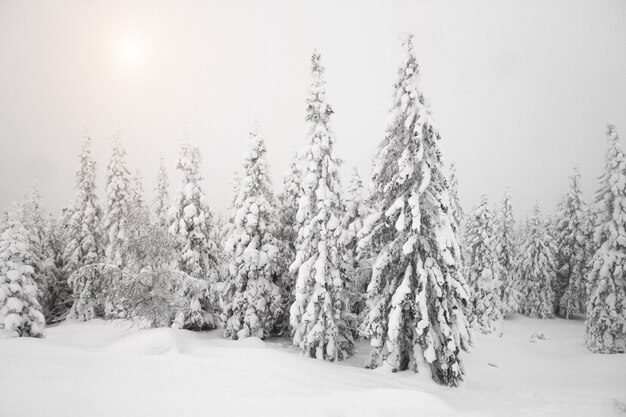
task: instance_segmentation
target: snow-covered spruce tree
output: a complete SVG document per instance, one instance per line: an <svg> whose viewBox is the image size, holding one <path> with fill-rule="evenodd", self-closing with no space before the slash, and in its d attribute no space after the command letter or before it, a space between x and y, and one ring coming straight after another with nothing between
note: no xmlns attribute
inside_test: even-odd
<svg viewBox="0 0 626 417"><path fill-rule="evenodd" d="M600 179L600 187L596 193L595 210L597 216L595 221L594 240L597 249L590 262L590 269L587 280L586 329L585 343L589 350L596 353L624 353L626 349L626 160L614 125L608 125L608 150L606 156L605 172Z"/></svg>
<svg viewBox="0 0 626 417"><path fill-rule="evenodd" d="M465 310L469 307L469 289L459 267L459 247L453 227L453 218L450 207L448 183L444 171L439 143L440 135L435 127L418 86L418 66L412 50L412 37L403 43L404 54L393 96L393 106L384 139L379 147L374 161L373 174L372 206L376 210L366 221L360 235L359 250L372 250L376 255L368 290L368 313L361 327L362 336L371 338L372 351L366 365L372 369L386 361L393 371L425 368L430 370L433 379L440 383L456 387L461 381L464 373L460 353L471 345L471 333Z"/></svg>
<svg viewBox="0 0 626 417"><path fill-rule="evenodd" d="M157 179L156 194L153 204L153 212L157 223L163 227L168 227L168 215L170 208L169 185L169 181L165 164L164 158L161 156L158 175Z"/></svg>
<svg viewBox="0 0 626 417"><path fill-rule="evenodd" d="M107 196L105 213L102 227L106 242L105 251L105 260L107 264L121 268L125 265L124 252L129 233L127 223L129 215L131 203L131 193L130 174L126 164L125 158L126 152L122 146L119 139L116 134L111 141L111 156L107 167L106 178L106 192Z"/></svg>
<svg viewBox="0 0 626 417"><path fill-rule="evenodd" d="M333 113L332 107L326 102L325 92L324 69L320 62L320 53L314 52L312 56L312 72L313 80L307 100L306 120L310 125L308 136L308 144L303 154L301 194L296 219L298 234L296 242L296 257L289 270L297 275L295 290L295 300L289 312L294 345L311 357L333 361L346 358L353 350L352 335L345 322L346 294L341 272L341 263L344 249L340 242L342 206L338 173L338 161L334 152L334 139L330 124L330 117Z"/></svg>
<svg viewBox="0 0 626 417"><path fill-rule="evenodd" d="M181 188L174 204L170 211L170 225L169 230L175 240L178 257L177 263L179 270L192 277L212 283L217 279L217 271L218 247L212 239L211 231L212 225L212 216L205 196L200 186L201 175L200 170L201 157L198 149L185 141L182 141L177 167L183 174ZM213 307L212 302L208 298L200 299L192 296L187 307L179 312L172 326L196 329L209 328L215 327L215 323L206 320ZM187 291L184 287L179 291Z"/></svg>
<svg viewBox="0 0 626 417"><path fill-rule="evenodd" d="M96 302L92 287L97 276L91 268L80 271L83 267L91 265L101 261L103 255L102 244L101 219L101 212L96 194L96 162L92 159L91 148L91 140L87 135L83 142L82 149L79 159L79 167L76 174L76 186L77 192L71 212L71 217L67 225L67 237L64 256L67 262L65 266L69 276L69 283L73 293L74 302L67 317L73 319L88 320L95 317Z"/></svg>
<svg viewBox="0 0 626 417"><path fill-rule="evenodd" d="M557 262L558 269L557 278L558 285L555 286L555 293L558 289L555 301L558 315L568 318L577 313L583 313L585 306L585 276L587 272L586 268L590 257L589 252L589 241L591 237L588 232L586 214L587 212L580 187L580 173L577 167L570 179L570 189L562 201L556 228Z"/></svg>
<svg viewBox="0 0 626 417"><path fill-rule="evenodd" d="M144 221L148 223L153 223L152 215L144 197L143 178L139 170L137 169L130 179L130 201L129 210L130 216L135 218L135 222L140 221ZM135 228L130 228L130 235L139 233L139 231Z"/></svg>
<svg viewBox="0 0 626 417"><path fill-rule="evenodd" d="M280 292L278 286L273 283L277 273L277 260L278 248L272 232L275 217L274 196L265 158L266 150L265 143L255 125L250 133L249 147L242 166L238 194L233 207L235 211L231 221L231 229L225 245L225 252L229 258L229 279L223 294L222 308L225 319L224 334L226 338L239 339L251 336L262 338L268 337L273 328L275 312L280 308Z"/></svg>
<svg viewBox="0 0 626 417"><path fill-rule="evenodd" d="M38 188L35 184L21 205L21 221L27 232L29 247L27 264L33 268L33 278L39 290L37 296L47 323L57 321L66 313L70 306L68 304L70 293L66 275L62 271L63 263L61 255L62 247L57 235L56 226L52 218L45 219L43 212L40 193Z"/></svg>
<svg viewBox="0 0 626 417"><path fill-rule="evenodd" d="M486 334L502 330L503 309L501 297L501 279L502 271L496 250L496 236L493 217L488 205L487 195L483 193L479 204L472 212L468 218L465 228L465 239L467 243L464 260L467 281L471 288L473 313L472 318L472 323L475 328Z"/></svg>
<svg viewBox="0 0 626 417"><path fill-rule="evenodd" d="M29 233L22 224L21 219L22 215L20 208L14 204L4 213L4 223L0 237L0 329L15 331L18 336L41 337L45 335L45 320L41 311L41 307L37 299L38 288L33 278L34 270L31 265L32 257L29 239Z"/></svg>
<svg viewBox="0 0 626 417"><path fill-rule="evenodd" d="M365 309L365 293L370 278L371 266L370 254L358 253L358 234L362 228L365 219L370 213L364 198L364 189L363 182L356 168L353 169L345 198L345 212L341 221L342 233L340 240L345 249L343 257L345 278L348 297L348 307L350 326L354 333L353 337L358 337L358 327L362 320L362 316Z"/></svg>
<svg viewBox="0 0 626 417"><path fill-rule="evenodd" d="M552 237L548 231L545 222L541 217L538 205L535 203L533 214L529 222L527 234L516 261L516 289L519 293L519 312L530 317L545 319L554 318L554 294L552 283L556 275L556 248Z"/></svg>
<svg viewBox="0 0 626 417"><path fill-rule="evenodd" d="M105 264L109 267L123 269L126 265L126 256L125 252L131 231L128 224L132 202L132 196L130 174L126 164L125 157L126 153L118 136L114 135L111 142L111 156L107 167L106 178L106 190L107 197L102 229L104 234L105 242ZM123 309L121 300L107 299L105 303L105 317L110 318L120 318L125 317L126 313ZM112 286L120 283L111 282Z"/></svg>
<svg viewBox="0 0 626 417"><path fill-rule="evenodd" d="M296 218L300 193L300 186L302 182L300 159L295 151L288 170L284 175L282 190L278 197L278 210L277 214L278 220L275 233L278 240L279 252L277 261L280 277L279 285L281 292L282 306L275 319L275 327L273 333L277 335L290 334L289 311L295 299L294 289L295 285L295 276L289 272L289 267L295 258L297 233Z"/></svg>
<svg viewBox="0 0 626 417"><path fill-rule="evenodd" d="M496 241L495 246L499 263L502 269L501 288L501 295L503 306L503 310L505 314L514 312L518 310L518 303L515 290L516 284L515 266L514 264L517 254L517 249L516 230L509 190L504 191L504 195L496 220Z"/></svg>
<svg viewBox="0 0 626 417"><path fill-rule="evenodd" d="M72 305L72 294L68 282L68 277L65 268L65 260L63 256L65 226L68 218L62 215L61 220L58 224L52 216L49 217L46 223L44 246L44 262L43 267L45 271L45 287L42 292L41 302L42 310L47 323L54 323L64 319Z"/></svg>
<svg viewBox="0 0 626 417"><path fill-rule="evenodd" d="M21 205L21 222L27 232L27 236L29 248L27 256L27 264L33 268L33 278L39 290L38 299L40 302L45 296L45 290L46 272L44 266L45 257L44 246L46 235L46 226L41 205L41 196L37 186L34 184L32 190L25 194L25 198Z"/></svg>

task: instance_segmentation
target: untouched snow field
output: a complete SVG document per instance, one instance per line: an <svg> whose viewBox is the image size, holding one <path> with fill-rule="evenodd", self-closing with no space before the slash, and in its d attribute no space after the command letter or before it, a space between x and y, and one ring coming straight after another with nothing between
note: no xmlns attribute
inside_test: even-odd
<svg viewBox="0 0 626 417"><path fill-rule="evenodd" d="M100 320L66 323L50 328L46 339L20 338L0 340L0 417L39 416L51 417L228 416L509 416L623 416L626 412L626 355L594 355L583 346L584 323L580 320L537 320L515 317L506 321L502 337L477 335L473 353L465 354L466 380L461 388L446 388L434 384L428 375L410 372L392 373L387 369L368 370L361 367L368 347L366 342L360 343L360 353L342 363L328 363L303 357L285 340L264 342L254 338L238 341L228 341L221 338L221 330L199 333L169 329L129 330L118 324ZM531 342L531 334L542 332L547 339Z"/></svg>

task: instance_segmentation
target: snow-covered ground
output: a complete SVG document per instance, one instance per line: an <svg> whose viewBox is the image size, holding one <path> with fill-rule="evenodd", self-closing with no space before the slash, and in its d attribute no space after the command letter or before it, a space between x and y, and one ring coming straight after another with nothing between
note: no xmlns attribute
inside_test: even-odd
<svg viewBox="0 0 626 417"><path fill-rule="evenodd" d="M626 355L596 355L587 351L582 343L584 327L583 321L541 320L517 317L506 321L503 337L476 335L476 345L472 353L465 355L466 381L461 388L446 388L434 384L427 375L408 372L393 374L387 369L368 370L361 368L368 344L361 344L359 354L342 363L328 363L304 357L291 348L287 340L263 342L253 338L240 341L222 340L219 331L196 333L169 329L127 330L113 323L96 320L84 323L72 322L49 328L46 339L22 338L0 340L0 416L91 417L151 416L378 416L617 416L626 413ZM530 342L531 334L542 332L547 339Z"/></svg>

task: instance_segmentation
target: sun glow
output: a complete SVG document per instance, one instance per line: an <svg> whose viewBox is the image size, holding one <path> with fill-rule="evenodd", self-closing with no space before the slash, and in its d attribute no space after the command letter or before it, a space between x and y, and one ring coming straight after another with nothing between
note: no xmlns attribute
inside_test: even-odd
<svg viewBox="0 0 626 417"><path fill-rule="evenodd" d="M139 37L135 36L125 36L120 38L115 42L114 49L114 53L116 64L119 70L125 72L138 71L145 65L146 53L145 45Z"/></svg>

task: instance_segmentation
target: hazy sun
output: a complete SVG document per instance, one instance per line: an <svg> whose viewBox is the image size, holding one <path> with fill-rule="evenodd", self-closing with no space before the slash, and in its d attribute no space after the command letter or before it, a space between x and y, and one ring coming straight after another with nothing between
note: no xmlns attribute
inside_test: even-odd
<svg viewBox="0 0 626 417"><path fill-rule="evenodd" d="M136 71L141 69L144 64L146 52L145 50L145 46L141 39L135 36L129 36L131 35L118 38L114 46L114 51L115 59L118 69L128 72L129 71Z"/></svg>

